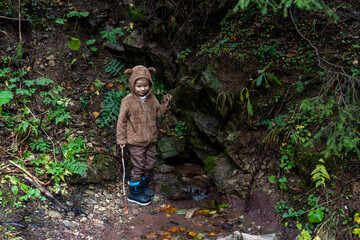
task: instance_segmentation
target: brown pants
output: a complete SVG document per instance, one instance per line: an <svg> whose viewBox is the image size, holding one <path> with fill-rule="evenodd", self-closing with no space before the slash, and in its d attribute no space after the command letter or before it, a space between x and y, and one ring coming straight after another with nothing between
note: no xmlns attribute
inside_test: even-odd
<svg viewBox="0 0 360 240"><path fill-rule="evenodd" d="M156 158L156 145L154 144L150 144L149 146L143 147L128 145L127 146L130 152L131 158L131 160L133 164L133 168L131 172L131 182L136 182L140 181L143 176L146 177L150 175L155 164L157 159Z"/></svg>

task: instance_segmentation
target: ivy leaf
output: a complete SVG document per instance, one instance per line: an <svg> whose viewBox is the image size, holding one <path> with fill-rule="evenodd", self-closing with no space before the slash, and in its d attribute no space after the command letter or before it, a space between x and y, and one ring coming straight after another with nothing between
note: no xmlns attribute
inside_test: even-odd
<svg viewBox="0 0 360 240"><path fill-rule="evenodd" d="M308 220L312 223L319 223L323 221L323 215L324 215L322 210L318 209L314 210L311 210L308 215Z"/></svg>
<svg viewBox="0 0 360 240"><path fill-rule="evenodd" d="M71 41L67 43L67 46L72 50L77 50L75 51L79 50L81 43L79 39L77 38L71 37Z"/></svg>
<svg viewBox="0 0 360 240"><path fill-rule="evenodd" d="M19 190L17 186L12 186L12 189L11 187L12 192L16 195L18 194Z"/></svg>
<svg viewBox="0 0 360 240"><path fill-rule="evenodd" d="M9 91L0 91L0 106L6 104L12 100L13 98L13 94Z"/></svg>
<svg viewBox="0 0 360 240"><path fill-rule="evenodd" d="M275 181L275 175L273 175L268 178L268 179L270 183L274 183Z"/></svg>
<svg viewBox="0 0 360 240"><path fill-rule="evenodd" d="M66 24L64 23L68 20L64 19L58 18L55 20L56 23L61 24Z"/></svg>

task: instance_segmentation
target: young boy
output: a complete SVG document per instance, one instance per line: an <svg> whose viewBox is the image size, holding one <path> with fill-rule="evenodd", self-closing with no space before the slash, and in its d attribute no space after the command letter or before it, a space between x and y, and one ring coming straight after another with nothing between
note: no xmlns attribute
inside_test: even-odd
<svg viewBox="0 0 360 240"><path fill-rule="evenodd" d="M131 178L129 182L130 187L130 191L127 197L128 201L143 205L147 205L151 203L151 198L155 193L147 187L152 170L156 162L156 147L155 143L158 132L156 125L156 120L166 112L169 108L169 104L172 98L172 95L167 95L164 99L161 105L152 92L153 88L153 83L151 75L156 74L156 69L152 67L147 68L139 64L132 69L126 69L124 73L127 77L131 92L122 101L117 124L117 143L123 149L126 144L129 149L133 166L131 173Z"/></svg>

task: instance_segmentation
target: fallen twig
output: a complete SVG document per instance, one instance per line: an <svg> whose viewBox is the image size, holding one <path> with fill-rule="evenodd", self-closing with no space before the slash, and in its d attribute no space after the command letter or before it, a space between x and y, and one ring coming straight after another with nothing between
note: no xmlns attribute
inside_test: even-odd
<svg viewBox="0 0 360 240"><path fill-rule="evenodd" d="M39 180L39 179L34 176L29 172L19 165L14 162L10 160L8 160L10 163L18 168L23 172L28 175L31 179L39 185L40 185L40 183L44 185L44 183Z"/></svg>
<svg viewBox="0 0 360 240"><path fill-rule="evenodd" d="M47 190L39 184L32 179L26 175L24 175L24 178L30 183L40 190L42 192L48 197L55 201L55 203L59 205L62 208L67 211L68 211L68 208L61 203Z"/></svg>
<svg viewBox="0 0 360 240"><path fill-rule="evenodd" d="M10 20L18 21L19 19L19 18L15 18L3 16L0 15L0 18ZM29 21L26 19L20 19L22 21Z"/></svg>

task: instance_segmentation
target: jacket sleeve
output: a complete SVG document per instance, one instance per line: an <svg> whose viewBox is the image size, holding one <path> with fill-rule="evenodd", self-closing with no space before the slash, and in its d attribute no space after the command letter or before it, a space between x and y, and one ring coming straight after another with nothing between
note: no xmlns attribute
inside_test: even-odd
<svg viewBox="0 0 360 240"><path fill-rule="evenodd" d="M159 118L165 113L166 113L167 110L170 109L170 106L166 107L164 104L160 104L155 97L156 105L157 103L156 112L156 117Z"/></svg>
<svg viewBox="0 0 360 240"><path fill-rule="evenodd" d="M129 110L128 106L126 102L127 101L123 101L121 105L116 130L117 143L118 145L123 144L127 144L127 126Z"/></svg>

